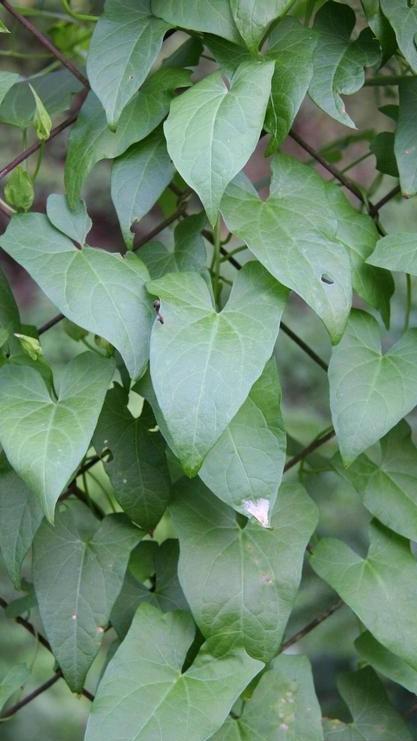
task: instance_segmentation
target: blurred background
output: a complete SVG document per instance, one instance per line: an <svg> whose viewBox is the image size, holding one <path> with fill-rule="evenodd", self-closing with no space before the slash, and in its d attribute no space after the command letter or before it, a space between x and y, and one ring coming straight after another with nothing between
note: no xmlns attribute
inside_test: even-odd
<svg viewBox="0 0 417 741"><path fill-rule="evenodd" d="M343 127L323 113L307 98L296 120L295 129L312 146L367 191L374 203L399 182L393 177L376 170L375 139L378 133L391 131L394 123L380 108L397 103L396 88L369 87L346 100L347 111L357 124L357 131ZM283 408L287 429L294 440L306 445L330 424L326 374L281 332L276 351L283 389ZM334 451L329 443L316 458L314 474L307 465L301 472L303 482L320 509L319 535L338 536L364 555L367 549L367 525L370 518L353 488L330 470L328 459ZM317 692L325 715L349 719L336 691L336 678L340 672L358 666L353 642L362 629L355 617L345 606L292 650L306 652L312 660ZM82 739L89 706L87 699L73 697L63 681L59 682L11 719L0 724L0 741L78 741ZM53 658L32 636L10 618L22 612L19 604L6 614L0 609L0 678L13 665L24 663L32 667L32 676L25 688L25 694L46 680L53 672ZM74 23L59 0L21 0L19 6L28 15L36 9L32 19L38 27L50 34L55 44L81 68L84 63L91 25ZM84 193L94 226L89 237L89 244L113 251L124 251L124 244L110 196L110 162L102 162L93 169ZM34 76L53 61L33 37L3 11L0 17L6 24L11 34L0 34L0 69L19 72L23 76ZM39 326L57 312L25 271L1 253L1 264L10 281L24 322ZM43 211L48 194L64 192L63 175L67 130L46 145L36 184L34 210ZM337 598L306 566L298 601L287 632L291 635ZM300 300L292 296L283 319L327 362L331 349L328 336L322 324ZM33 132L11 124L11 115L0 106L0 168L34 140ZM396 197L381 210L381 225L388 231L417 231L417 203ZM47 358L55 368L63 366L80 346L68 337L61 322L42 336L42 345ZM385 343L390 346L401 334L404 322L405 278L399 274L392 302L392 322ZM157 206L139 223L138 232L143 235L175 208L175 199L168 191ZM269 176L269 161L264 157L265 137L245 169L255 183ZM387 687L394 704L406 715L416 699L398 686L388 682ZM14 591L4 569L0 563L0 595L10 602L22 596ZM79 12L99 14L103 3L73 0L70 7ZM91 670L86 687L93 692L104 660L104 650ZM111 489L105 473L95 470L96 480L88 483L100 498L102 487ZM309 161L308 155L289 139L282 149L303 161ZM28 614L32 622L40 628L38 617L29 600ZM195 71L196 79L211 70L209 61ZM181 34L176 34L169 39L170 52L181 42ZM359 30L363 16L360 2L349 4L357 10ZM33 174L38 157L34 154L25 164ZM7 226L7 218L0 211L0 233ZM157 238L162 241L172 239L169 228ZM416 326L416 304L414 300L410 326ZM107 646L114 638L110 630L106 637ZM324 178L331 177L325 169L318 167ZM63 113L54 116L54 124L62 120ZM412 713L408 719L417 729L417 723ZM298 3L300 14L305 11L305 3ZM235 269L229 267L231 281ZM392 72L388 64L384 73Z"/></svg>

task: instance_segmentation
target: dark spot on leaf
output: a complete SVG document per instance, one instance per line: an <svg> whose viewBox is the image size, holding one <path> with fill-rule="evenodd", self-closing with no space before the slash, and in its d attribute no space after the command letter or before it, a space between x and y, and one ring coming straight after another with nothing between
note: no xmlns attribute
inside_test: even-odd
<svg viewBox="0 0 417 741"><path fill-rule="evenodd" d="M321 281L326 284L328 285L332 285L334 284L334 280L326 273L323 273L321 277Z"/></svg>

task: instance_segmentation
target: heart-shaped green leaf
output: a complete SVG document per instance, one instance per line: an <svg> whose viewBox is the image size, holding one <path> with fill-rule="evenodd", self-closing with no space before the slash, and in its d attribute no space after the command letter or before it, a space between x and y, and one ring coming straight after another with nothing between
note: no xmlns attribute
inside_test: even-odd
<svg viewBox="0 0 417 741"><path fill-rule="evenodd" d="M220 70L206 77L172 102L169 116L164 126L169 153L178 171L184 179L199 195L212 225L216 223L221 200L226 186L244 166L255 149L262 129L269 96L274 63L270 61L251 61L239 65L230 82L230 88L225 82Z"/></svg>
<svg viewBox="0 0 417 741"><path fill-rule="evenodd" d="M104 464L114 489L117 500L129 517L146 531L153 530L159 521L166 508L170 494L170 482L165 453L166 446L161 434L155 430L155 421L149 406L145 404L141 417L135 418L127 408L128 394L122 387L116 385L107 395L93 439L93 443L98 453L109 448L112 454L110 461Z"/></svg>
<svg viewBox="0 0 417 741"><path fill-rule="evenodd" d="M0 440L9 461L17 473L38 496L48 520L52 521L56 502L87 450L114 370L113 360L101 358L94 353L86 352L73 359L66 367L59 386L58 397L54 398L40 373L32 367L9 363L0 368L0 413L1 417Z"/></svg>
<svg viewBox="0 0 417 741"><path fill-rule="evenodd" d="M108 340L120 353L132 378L141 375L148 361L149 347L149 337L154 316L152 303L146 293L145 284L149 276L145 267L137 256L130 253L123 258L118 254L88 247L80 250L75 247L72 241L56 230L44 215L32 213L17 216L12 219L5 234L1 236L0 244L14 259L26 269L52 302L56 305L65 316L76 324Z"/></svg>
<svg viewBox="0 0 417 741"><path fill-rule="evenodd" d="M355 310L352 314L341 342L333 351L329 367L330 401L333 422L336 432L342 457L346 465L351 464L357 456L379 440L407 414L417 405L417 329L407 331L396 344L384 355L381 351L381 338L377 320L364 312Z"/></svg>
<svg viewBox="0 0 417 741"><path fill-rule="evenodd" d="M199 273L172 273L148 284L148 290L162 301L160 310L164 323L155 322L151 339L150 365L152 380L158 403L175 446L175 452L187 474L192 476L197 473L205 457L240 408L271 355L276 339L287 293L258 263L250 262L238 273L228 302L219 314L215 310L207 283Z"/></svg>
<svg viewBox="0 0 417 741"><path fill-rule="evenodd" d="M59 506L54 527L45 521L39 529L34 541L33 552L33 578L41 619L54 654L71 689L75 692L81 691L88 670L98 652L110 615L112 607L121 589L131 550L145 533L133 527L123 514L109 515L100 523L82 502L73 501Z"/></svg>
<svg viewBox="0 0 417 741"><path fill-rule="evenodd" d="M263 527L269 527L271 514L273 510L282 476L286 453L286 437L281 411L281 390L275 360L271 359L260 378L253 386L247 399L217 442L207 455L199 472L200 478L219 498L242 514L254 517Z"/></svg>
<svg viewBox="0 0 417 741"><path fill-rule="evenodd" d="M95 28L90 44L87 62L87 71L91 87L104 107L109 125L115 127L124 108L145 80L161 48L164 35L169 28L168 24L153 15L151 9L151 0L106 0L103 12Z"/></svg>
<svg viewBox="0 0 417 741"><path fill-rule="evenodd" d="M249 657L241 647L224 655L212 644L204 644L191 666L183 673L182 668L194 636L194 628L191 616L179 611L164 614L150 605L144 603L138 609L129 632L109 664L100 683L88 722L85 741L113 741L119 737L126 741L146 741L157 737L171 741L204 741L212 736L223 723L235 700L250 681L263 667L262 663Z"/></svg>
<svg viewBox="0 0 417 741"><path fill-rule="evenodd" d="M164 19L168 23L186 29L214 34L227 39L236 43L241 43L242 41L234 22L229 3L224 0L182 0L152 0L152 12L157 16Z"/></svg>
<svg viewBox="0 0 417 741"><path fill-rule="evenodd" d="M417 670L417 596L415 587L417 576L417 563L410 549L409 541L389 530L374 519L370 529L370 546L367 557L363 559L342 541L331 538L323 538L315 548L310 561L315 572L334 589L356 614L376 639L392 652L405 660L413 669Z"/></svg>
<svg viewBox="0 0 417 741"><path fill-rule="evenodd" d="M176 486L174 500L170 508L180 542L179 580L195 619L205 638L215 638L217 645L226 648L242 644L250 655L268 662L278 651L299 586L305 549L317 523L317 509L299 484L286 484L281 487L269 529L262 528L257 522L248 522L242 529L234 511L222 503L199 481L187 481L183 479Z"/></svg>

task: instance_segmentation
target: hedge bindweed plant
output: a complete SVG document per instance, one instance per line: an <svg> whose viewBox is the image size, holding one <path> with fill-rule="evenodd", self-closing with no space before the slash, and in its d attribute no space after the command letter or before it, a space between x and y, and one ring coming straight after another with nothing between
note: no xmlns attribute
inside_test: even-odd
<svg viewBox="0 0 417 741"><path fill-rule="evenodd" d="M392 198L416 196L417 6L405 0L362 0L362 4L314 0L108 0L97 18L94 4L63 2L59 11L36 1L30 9L0 0L5 10L0 31L18 42L20 25L37 38L40 70L26 78L13 70L0 72L0 122L23 131L25 150L0 171L6 179L0 207L9 222L0 239L0 247L31 276L59 313L41 327L24 325L6 277L0 273L0 444L0 550L17 602L0 604L55 657L57 671L32 693L18 695L30 679L30 668L19 663L0 679L3 718L10 717L59 680L92 702L85 741L193 741L237 739L271 741L410 741L408 721L386 694L387 681L417 694L417 568L411 543L417 541L417 453L406 417L417 405L417 329L411 327L412 277L417 275L417 238L411 231L385 233L378 214ZM295 342L306 365L315 362L328 377L331 425L303 448L285 429L278 364L281 331ZM317 697L311 667L299 641L342 607L358 618L352 671L341 676L338 687L352 720L327 719ZM370 516L369 551L362 556L340 538L318 534L319 508L306 490L306 469L313 475L324 469L356 490ZM357 128L342 98L365 87L378 90L388 131L376 134L358 129L319 153L292 128L306 95L328 116L345 127ZM122 255L90 245L91 219L83 196L89 175L100 160L112 160L110 191L126 247ZM67 127L64 193L48 194L44 213L32 209L46 146ZM286 630L298 595L306 594L302 574L304 560L334 595L293 635ZM321 321L328 338L329 365L298 335L306 309L298 301L299 328L281 322L290 294L296 294ZM366 146L355 164L375 154L377 178L365 189L335 163L353 141ZM42 348L44 332L63 321L69 346L78 350L59 372L48 363ZM394 345L385 351L394 283L392 271L406 275L405 324ZM264 136L270 164L267 196L243 169ZM89 672L103 644L108 653L96 688ZM164 218L144 236L141 221L155 206ZM309 163L282 151L288 137L312 157ZM31 58L8 40L4 56ZM394 180L377 202L373 194L389 177Z"/></svg>

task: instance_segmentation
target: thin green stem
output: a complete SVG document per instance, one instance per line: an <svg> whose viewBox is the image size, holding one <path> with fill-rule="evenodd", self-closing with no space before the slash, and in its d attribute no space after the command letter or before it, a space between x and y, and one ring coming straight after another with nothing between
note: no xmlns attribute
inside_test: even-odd
<svg viewBox="0 0 417 741"><path fill-rule="evenodd" d="M0 56L16 58L23 59L37 59L50 58L52 55L49 53L44 52L36 53L29 53L21 52L13 50L0 50Z"/></svg>
<svg viewBox="0 0 417 741"><path fill-rule="evenodd" d="M392 75L388 76L380 75L382 76L377 76L367 79L364 84L366 86L377 86L398 85L401 81L409 79L413 79L414 76L410 75Z"/></svg>
<svg viewBox="0 0 417 741"><path fill-rule="evenodd" d="M68 14L70 16L74 19L81 21L92 22L96 22L99 20L98 16L95 16L87 14L78 13L71 8L69 0L61 0L61 3L64 9Z"/></svg>
<svg viewBox="0 0 417 741"><path fill-rule="evenodd" d="M407 273L406 276L406 304L405 308L404 329L404 333L408 330L410 322L411 311L412 305L412 284L411 275Z"/></svg>
<svg viewBox="0 0 417 741"><path fill-rule="evenodd" d="M14 8L20 15L30 17L41 17L48 18L65 21L66 22L74 22L73 17L63 13L29 7L15 5Z"/></svg>
<svg viewBox="0 0 417 741"><path fill-rule="evenodd" d="M45 150L45 143L43 140L39 149L38 152L37 160L34 172L32 176L32 180L35 181L39 172L42 163Z"/></svg>
<svg viewBox="0 0 417 741"><path fill-rule="evenodd" d="M228 250L227 256L225 256L221 257L220 261L221 263L226 262L229 260L230 256L232 256L241 252L248 249L246 245L241 245L229 251Z"/></svg>

